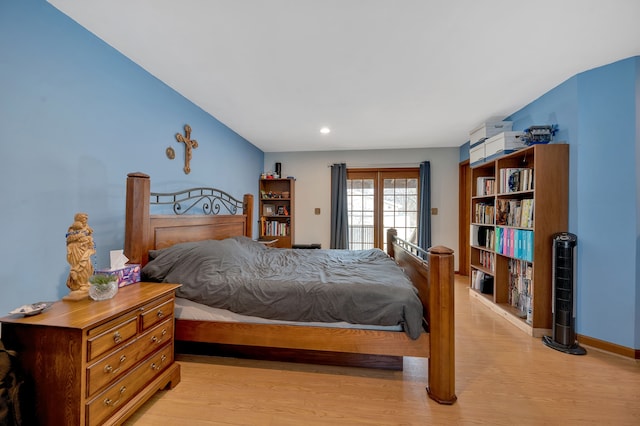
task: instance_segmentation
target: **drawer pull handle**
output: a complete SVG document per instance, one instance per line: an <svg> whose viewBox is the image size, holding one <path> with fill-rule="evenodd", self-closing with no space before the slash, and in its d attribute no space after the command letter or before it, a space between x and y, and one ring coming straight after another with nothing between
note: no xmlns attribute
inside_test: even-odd
<svg viewBox="0 0 640 426"><path fill-rule="evenodd" d="M160 318L164 317L164 314L162 310L159 310L157 313L157 317Z"/></svg>
<svg viewBox="0 0 640 426"><path fill-rule="evenodd" d="M120 367L113 369L113 367L111 365L107 364L104 368L104 372L107 373L115 374L119 372L120 368ZM122 355L119 360L120 364L122 365L126 360L126 356L124 355Z"/></svg>
<svg viewBox="0 0 640 426"><path fill-rule="evenodd" d="M115 343L117 344L121 342L122 341L122 337L119 331L117 333L116 331L113 337Z"/></svg>
<svg viewBox="0 0 640 426"><path fill-rule="evenodd" d="M114 407L118 405L122 398L122 396L126 390L126 386L122 386L119 391L120 396L116 401L112 401L110 398L106 398L104 401L104 405Z"/></svg>
<svg viewBox="0 0 640 426"><path fill-rule="evenodd" d="M104 368L104 372L108 374L117 374L120 370L120 368L113 369L113 367L109 365L106 365Z"/></svg>
<svg viewBox="0 0 640 426"><path fill-rule="evenodd" d="M162 364L166 361L167 357L165 354L163 354L160 359L160 363L159 364L153 363L151 365L151 369L154 370L159 370L162 368Z"/></svg>
<svg viewBox="0 0 640 426"><path fill-rule="evenodd" d="M151 341L154 343L158 343L162 342L162 338L159 338L155 335L151 337ZM166 328L165 330L164 328L161 333L161 337L162 337L166 336L167 332Z"/></svg>

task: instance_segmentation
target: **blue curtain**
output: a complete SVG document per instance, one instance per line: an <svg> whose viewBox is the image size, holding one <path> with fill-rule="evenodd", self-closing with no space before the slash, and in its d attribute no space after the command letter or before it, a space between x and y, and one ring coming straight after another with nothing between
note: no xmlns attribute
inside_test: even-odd
<svg viewBox="0 0 640 426"><path fill-rule="evenodd" d="M430 188L430 161L425 161L420 164L419 176L420 198L419 218L418 229L418 246L424 250L431 248L431 211Z"/></svg>
<svg viewBox="0 0 640 426"><path fill-rule="evenodd" d="M330 249L347 249L349 245L348 238L348 216L347 193L347 167L345 163L331 165L331 198L332 202L331 215L331 230Z"/></svg>

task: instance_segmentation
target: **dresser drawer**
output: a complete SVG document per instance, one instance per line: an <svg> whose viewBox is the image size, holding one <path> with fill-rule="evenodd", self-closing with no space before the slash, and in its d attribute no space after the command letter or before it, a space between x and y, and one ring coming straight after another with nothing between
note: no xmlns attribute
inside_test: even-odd
<svg viewBox="0 0 640 426"><path fill-rule="evenodd" d="M138 340L142 347L142 354L138 357L140 359L167 343L168 341L173 340L174 326L173 318L166 319L167 320L140 336Z"/></svg>
<svg viewBox="0 0 640 426"><path fill-rule="evenodd" d="M120 377L128 370L151 353L157 350L173 338L173 317L149 330L134 341L102 359L87 368L87 397L90 397Z"/></svg>
<svg viewBox="0 0 640 426"><path fill-rule="evenodd" d="M87 344L87 361L90 361L126 342L137 334L137 316L135 312L130 315L125 316L117 320L107 324L107 327L103 326L89 332L89 338ZM92 337L96 332L100 333Z"/></svg>
<svg viewBox="0 0 640 426"><path fill-rule="evenodd" d="M123 374L136 363L135 354L138 350L139 343L134 341L87 368L87 398L99 391L106 385L115 380Z"/></svg>
<svg viewBox="0 0 640 426"><path fill-rule="evenodd" d="M144 331L156 324L170 317L173 317L174 309L174 298L164 298L160 300L149 304L142 308L142 312L141 317L142 325L141 329Z"/></svg>
<svg viewBox="0 0 640 426"><path fill-rule="evenodd" d="M151 381L163 370L173 362L173 344L165 346L162 350L157 352L142 363L88 403L86 412L87 418L87 424L92 425L100 424L107 418L111 416L130 399L134 396Z"/></svg>

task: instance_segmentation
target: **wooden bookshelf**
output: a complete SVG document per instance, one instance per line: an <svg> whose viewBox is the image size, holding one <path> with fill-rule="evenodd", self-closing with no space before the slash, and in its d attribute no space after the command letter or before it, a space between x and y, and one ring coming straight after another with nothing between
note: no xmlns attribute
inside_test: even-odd
<svg viewBox="0 0 640 426"><path fill-rule="evenodd" d="M295 193L295 179L290 178L286 179L260 179L259 184L259 220L258 227L260 240L275 241L269 246L283 248L291 248L294 243Z"/></svg>
<svg viewBox="0 0 640 426"><path fill-rule="evenodd" d="M568 231L568 190L569 146L565 144L541 144L528 147L488 162L472 167L470 245L470 294L532 336L539 337L550 333L552 325L552 245L554 234ZM482 294L475 286L478 273L487 274L493 277L493 294ZM493 193L486 193L486 180L495 180ZM489 267L482 260L488 253L496 257ZM509 204L508 212L513 215L508 218L500 207ZM483 237L485 232L494 238L492 245ZM509 242L513 241L512 245L504 245L507 237ZM523 214L523 210L531 210L528 215ZM484 211L484 215L478 214L477 211Z"/></svg>

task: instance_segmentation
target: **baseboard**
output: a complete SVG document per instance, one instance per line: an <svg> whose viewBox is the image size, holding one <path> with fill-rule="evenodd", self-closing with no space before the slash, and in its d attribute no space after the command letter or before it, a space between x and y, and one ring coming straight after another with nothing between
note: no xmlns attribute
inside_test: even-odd
<svg viewBox="0 0 640 426"><path fill-rule="evenodd" d="M587 346L604 351L612 353L636 360L640 360L640 349L635 349L619 345L609 342L587 336L582 335L578 333L577 338L578 342L582 345Z"/></svg>

